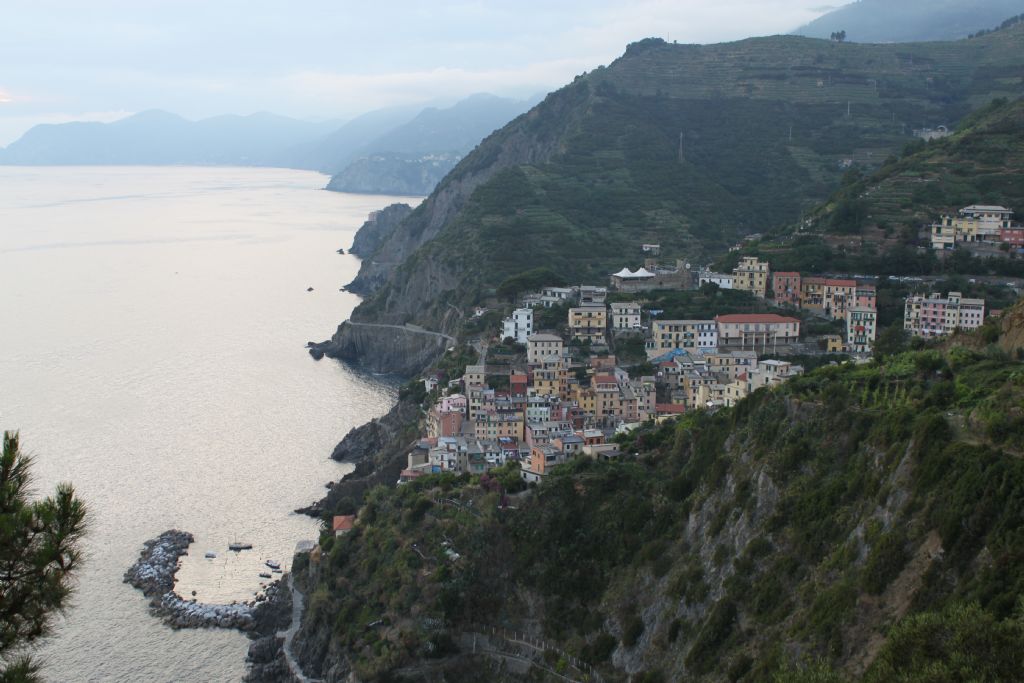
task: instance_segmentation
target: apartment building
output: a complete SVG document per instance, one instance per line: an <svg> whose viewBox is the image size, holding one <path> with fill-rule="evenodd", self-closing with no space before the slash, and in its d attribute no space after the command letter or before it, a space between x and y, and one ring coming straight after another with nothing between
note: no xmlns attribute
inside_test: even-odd
<svg viewBox="0 0 1024 683"><path fill-rule="evenodd" d="M869 307L855 306L847 310L846 325L846 348L851 353L863 354L871 352L876 337L877 317L877 312L874 306Z"/></svg>
<svg viewBox="0 0 1024 683"><path fill-rule="evenodd" d="M511 316L503 320L502 335L502 339L512 338L516 342L522 344L526 344L528 339L533 333L534 311L530 308L521 308L515 310Z"/></svg>
<svg viewBox="0 0 1024 683"><path fill-rule="evenodd" d="M970 330L980 327L984 321L984 299L964 298L960 292L950 292L946 298L937 293L933 293L927 296L912 296L907 298L905 302L904 329L914 336L929 338L947 335L958 329Z"/></svg>
<svg viewBox="0 0 1024 683"><path fill-rule="evenodd" d="M603 305L590 305L571 308L568 315L568 325L573 338L583 343L604 344L607 325L607 307Z"/></svg>
<svg viewBox="0 0 1024 683"><path fill-rule="evenodd" d="M611 324L613 330L632 330L641 328L641 308L639 303L635 302L622 302L620 303L612 303L610 307L611 311Z"/></svg>
<svg viewBox="0 0 1024 683"><path fill-rule="evenodd" d="M769 263L760 261L757 257L746 256L741 258L739 265L733 271L734 278L733 289L751 292L761 298L765 297L767 290L769 275Z"/></svg>
<svg viewBox="0 0 1024 683"><path fill-rule="evenodd" d="M718 346L718 328L715 320L655 320L651 322L652 340L655 350L659 352L669 351L674 349L693 350L715 350Z"/></svg>
<svg viewBox="0 0 1024 683"><path fill-rule="evenodd" d="M717 316L715 320L718 326L718 342L720 347L736 347L764 351L782 345L792 344L799 340L801 323L799 319L775 314L731 314Z"/></svg>

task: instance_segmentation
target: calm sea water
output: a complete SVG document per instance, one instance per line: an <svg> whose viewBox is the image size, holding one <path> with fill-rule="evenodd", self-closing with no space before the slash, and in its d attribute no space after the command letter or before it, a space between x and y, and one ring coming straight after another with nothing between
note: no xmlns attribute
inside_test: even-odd
<svg viewBox="0 0 1024 683"><path fill-rule="evenodd" d="M383 379L361 375L333 361L314 362L303 348L306 341L326 338L358 301L338 288L356 275L358 260L334 252L348 245L367 213L397 199L323 192L324 176L289 170L186 168L0 168L0 428L21 430L22 447L35 455L36 492L48 493L58 481L71 481L89 506L91 526L74 604L40 654L49 681L236 681L243 675L247 638L229 630L171 631L149 615L142 595L122 582L122 573L137 558L142 542L171 527L192 531L197 540L179 573L179 591L213 603L250 598L259 588L262 561L272 558L287 563L297 540L316 537L316 523L291 511L321 496L325 482L340 478L348 469L327 459L332 447L349 429L385 412L394 399L394 385ZM228 554L226 545L235 537L253 543L254 551ZM207 549L219 553L215 561L202 558Z"/></svg>

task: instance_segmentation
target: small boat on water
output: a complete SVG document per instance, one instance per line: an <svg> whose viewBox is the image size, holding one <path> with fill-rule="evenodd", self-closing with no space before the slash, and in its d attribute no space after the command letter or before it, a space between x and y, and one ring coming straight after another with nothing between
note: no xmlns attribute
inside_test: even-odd
<svg viewBox="0 0 1024 683"><path fill-rule="evenodd" d="M235 541L228 544L229 550L234 551L248 550L253 548L252 544L244 542Z"/></svg>
<svg viewBox="0 0 1024 683"><path fill-rule="evenodd" d="M272 569L276 570L280 569L280 563L274 560L266 560L265 564Z"/></svg>
<svg viewBox="0 0 1024 683"><path fill-rule="evenodd" d="M264 578L268 579L272 578L272 574L265 572L261 572L259 575L260 578Z"/></svg>
<svg viewBox="0 0 1024 683"><path fill-rule="evenodd" d="M217 553L213 551L207 551L205 554L205 558L209 559L213 559L217 557Z"/></svg>

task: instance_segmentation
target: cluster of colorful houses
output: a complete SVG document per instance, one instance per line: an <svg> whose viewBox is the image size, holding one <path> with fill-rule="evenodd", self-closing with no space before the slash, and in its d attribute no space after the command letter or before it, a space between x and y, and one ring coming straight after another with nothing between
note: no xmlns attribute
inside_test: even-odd
<svg viewBox="0 0 1024 683"><path fill-rule="evenodd" d="M759 388L774 386L802 373L804 368L783 360L762 358L792 351L801 338L801 319L776 313L727 314L699 320L668 320L636 300L622 301L624 294L666 289L688 289L713 284L720 288L746 291L783 309L808 311L820 318L845 321L845 335L826 336L827 351L869 355L876 337L877 300L875 283L854 279L771 271L769 263L748 255L729 274L691 268L688 263L661 264L651 257L636 271L624 268L610 276L610 286L545 287L522 297L522 304L502 321L501 338L526 346L526 354L508 365L468 365L464 375L443 385L439 376L430 375L423 381L439 396L427 415L425 435L410 452L402 481L441 471L481 473L512 461L519 461L523 479L538 482L550 468L578 455L614 459L620 453L610 437L646 421L666 419L697 408L729 407ZM929 338L982 326L986 302L951 293L906 298L904 328L915 336ZM994 234L989 223L999 220L1002 238L1013 238L1009 212L1001 207L972 206L960 211L955 233L983 240ZM642 335L651 374L632 378L610 352L609 340L624 335ZM535 329L535 309L566 306L565 336ZM659 256L659 245L643 245L648 256Z"/></svg>
<svg viewBox="0 0 1024 683"><path fill-rule="evenodd" d="M575 357L566 341L556 334L540 333L528 336L526 362L520 365L473 365L445 388L452 393L440 395L426 416L426 434L409 453L402 481L435 472L482 473L516 460L524 479L537 482L554 466L579 455L605 459L619 456L618 446L609 440L616 433L626 431L646 421L672 418L697 407L729 406L760 387L774 386L802 372L802 368L780 360L759 360L757 352L749 350L672 350L657 361L654 374L634 378L610 355L590 355L585 361ZM430 390L441 388L436 376L425 379Z"/></svg>

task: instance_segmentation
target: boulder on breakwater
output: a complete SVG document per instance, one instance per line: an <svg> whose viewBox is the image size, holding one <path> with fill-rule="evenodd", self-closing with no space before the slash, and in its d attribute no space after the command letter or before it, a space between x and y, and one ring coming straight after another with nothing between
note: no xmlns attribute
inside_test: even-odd
<svg viewBox="0 0 1024 683"><path fill-rule="evenodd" d="M272 583L265 592L252 601L228 604L207 604L185 599L174 592L175 577L179 564L180 557L187 554L189 545L195 540L191 533L170 529L154 539L147 541L138 561L125 572L124 580L143 592L145 596L150 598L150 611L173 628L201 628L210 627L233 628L243 631L252 631L261 620L261 608L278 603L278 594L282 591L279 582Z"/></svg>

